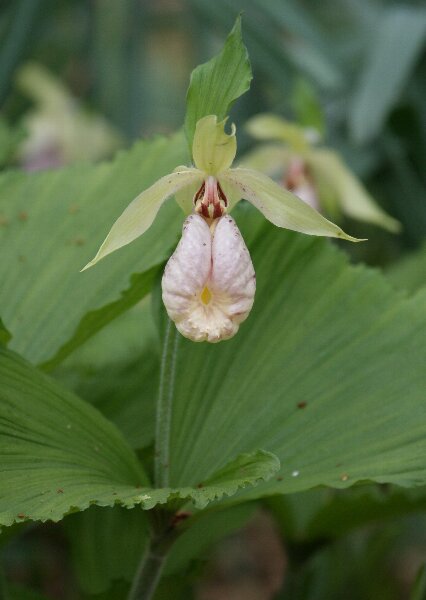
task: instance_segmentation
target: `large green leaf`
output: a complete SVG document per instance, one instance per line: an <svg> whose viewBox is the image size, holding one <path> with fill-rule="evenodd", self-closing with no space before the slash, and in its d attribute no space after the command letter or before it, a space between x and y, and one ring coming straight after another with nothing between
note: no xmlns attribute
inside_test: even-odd
<svg viewBox="0 0 426 600"><path fill-rule="evenodd" d="M0 348L0 379L2 383L0 393L0 525L8 525L28 519L59 520L67 511L88 508L90 503L97 502L102 505L114 505L123 490L137 501L141 494L137 487L147 483L147 479L133 454L115 428L94 409L71 394L63 390L12 352Z"/></svg>
<svg viewBox="0 0 426 600"><path fill-rule="evenodd" d="M143 273L132 275L130 281L130 287L121 293L120 298L96 310L88 312L81 320L72 338L65 343L51 360L43 364L44 369L50 369L60 363L77 348L83 344L93 335L102 330L105 325L134 306L139 300L148 294L151 288L158 271L158 267L153 267ZM141 324L135 321L134 325L136 329ZM113 345L113 339L109 342Z"/></svg>
<svg viewBox="0 0 426 600"><path fill-rule="evenodd" d="M249 89L252 74L247 52L242 40L241 31L241 20L239 16L225 43L221 52L208 62L197 67L192 73L187 95L187 108L185 120L185 130L190 148L192 148L192 143L197 121L203 117L212 114L217 115L219 121L227 116L232 103Z"/></svg>
<svg viewBox="0 0 426 600"><path fill-rule="evenodd" d="M189 485L224 464L229 456L261 447L276 453L282 464L280 476L255 490L254 495L303 490L320 485L346 487L359 481L372 480L409 486L426 482L426 411L424 403L426 348L424 344L426 293L420 293L409 299L395 291L379 273L361 266L350 267L345 256L325 241L286 232L266 226L251 248L258 284L254 310L234 339L214 346L182 342L177 367L171 443L171 481L173 485Z"/></svg>
<svg viewBox="0 0 426 600"><path fill-rule="evenodd" d="M390 266L386 273L388 277L395 287L400 289L404 289L411 293L414 293L426 285L426 243L421 248L416 251L409 254Z"/></svg>
<svg viewBox="0 0 426 600"><path fill-rule="evenodd" d="M279 469L279 461L271 453L259 451L238 456L221 469L210 473L194 487L175 489L150 489L148 480L136 458L116 428L92 407L64 390L17 355L5 349L0 349L0 379L2 383L0 393L0 525L8 525L26 520L57 521L69 512L86 509L91 503L106 506L120 504L128 508L140 504L147 509L174 498L191 499L197 507L203 508L210 501L235 493L238 489L268 478Z"/></svg>
<svg viewBox="0 0 426 600"><path fill-rule="evenodd" d="M350 117L350 128L354 139L360 142L367 142L376 136L380 131L388 113L398 99L407 81L424 44L426 35L426 10L412 7L397 6L388 8L379 20L377 28L374 28L374 44L371 52L365 55L366 62L355 97Z"/></svg>
<svg viewBox="0 0 426 600"><path fill-rule="evenodd" d="M10 347L34 362L42 363L61 358L83 341L107 320L127 308L146 292L149 287L141 274L167 258L175 242L184 217L174 202L169 202L160 212L153 226L143 237L85 273L78 272L94 254L113 222L126 206L140 191L187 159L183 135L179 134L169 139L161 138L138 143L129 151L120 153L114 161L95 166L81 165L56 171L31 174L12 172L0 175L0 248L2 256L0 267L0 304L4 324L13 336ZM129 282L131 273L140 273L138 277ZM92 315L83 319L89 311Z"/></svg>
<svg viewBox="0 0 426 600"><path fill-rule="evenodd" d="M84 399L94 405L121 430L129 444L134 448L142 448L147 446L153 441L155 425L155 405L158 393L159 379L159 341L151 315L149 297L143 303L122 315L105 327L79 348L54 371L54 375Z"/></svg>

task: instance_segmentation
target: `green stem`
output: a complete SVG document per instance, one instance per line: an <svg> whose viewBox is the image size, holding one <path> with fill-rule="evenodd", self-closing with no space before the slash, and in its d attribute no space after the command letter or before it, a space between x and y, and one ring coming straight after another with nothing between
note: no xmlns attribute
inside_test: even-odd
<svg viewBox="0 0 426 600"><path fill-rule="evenodd" d="M150 600L153 598L157 588L169 549L174 540L173 536L152 537L143 555L132 585L128 598L128 600Z"/></svg>
<svg viewBox="0 0 426 600"><path fill-rule="evenodd" d="M160 383L156 417L155 459L154 470L154 481L156 487L169 487L170 448L170 434L172 414L172 410L175 376L176 360L179 337L179 335L173 323L168 320L164 341L160 375Z"/></svg>
<svg viewBox="0 0 426 600"><path fill-rule="evenodd" d="M170 434L177 351L179 335L173 323L168 319L164 340L160 373L160 382L156 418L154 479L155 487L169 487L170 439ZM153 534L143 555L127 600L150 600L154 597L166 559L168 551L178 534L170 519L171 515L169 511L157 507L151 510L149 514Z"/></svg>

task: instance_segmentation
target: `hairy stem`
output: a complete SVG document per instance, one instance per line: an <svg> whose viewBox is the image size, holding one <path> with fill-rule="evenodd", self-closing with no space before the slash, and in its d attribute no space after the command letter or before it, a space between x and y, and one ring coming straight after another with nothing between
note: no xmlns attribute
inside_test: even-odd
<svg viewBox="0 0 426 600"><path fill-rule="evenodd" d="M173 323L168 319L163 348L160 376L160 384L156 416L155 460L154 469L154 480L156 487L169 487L170 445L170 433L175 376L176 359L179 335Z"/></svg>
<svg viewBox="0 0 426 600"><path fill-rule="evenodd" d="M164 536L154 536L150 541L143 555L139 566L134 578L132 586L128 596L128 600L150 600L153 598L159 582L169 549L174 540L174 536L166 535Z"/></svg>
<svg viewBox="0 0 426 600"><path fill-rule="evenodd" d="M169 487L170 439L170 434L177 350L179 335L173 323L168 319L165 335L162 354L160 374L160 382L156 416L154 479L155 487ZM170 519L170 512L156 507L149 512L152 530L152 535L136 572L129 595L127 600L149 600L153 598L158 585L168 552L177 535L176 529Z"/></svg>

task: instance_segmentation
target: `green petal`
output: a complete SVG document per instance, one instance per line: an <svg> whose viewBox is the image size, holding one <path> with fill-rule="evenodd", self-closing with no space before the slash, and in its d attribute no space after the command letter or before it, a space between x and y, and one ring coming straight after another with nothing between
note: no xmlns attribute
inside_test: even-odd
<svg viewBox="0 0 426 600"><path fill-rule="evenodd" d="M275 140L284 142L289 145L294 151L301 152L310 149L310 143L305 129L287 121L276 115L266 113L255 116L246 123L246 129L250 135L260 140Z"/></svg>
<svg viewBox="0 0 426 600"><path fill-rule="evenodd" d="M341 210L347 215L355 219L375 224L395 233L401 230L401 224L380 208L362 185L360 181L354 176L335 152L323 149L312 151L306 156L306 160L319 184L332 190L337 197Z"/></svg>
<svg viewBox="0 0 426 600"><path fill-rule="evenodd" d="M237 168L228 170L221 178L240 190L241 196L253 204L270 221L277 226L312 235L335 237L353 241L363 241L346 234L341 228L326 219L319 213L290 192L277 184L268 177L250 169Z"/></svg>
<svg viewBox="0 0 426 600"><path fill-rule="evenodd" d="M114 224L94 259L87 264L82 270L87 269L112 252L128 244L141 235L150 227L163 202L178 191L196 182L200 185L204 176L196 169L186 169L174 172L161 178L133 200Z"/></svg>
<svg viewBox="0 0 426 600"><path fill-rule="evenodd" d="M237 147L235 133L235 126L232 125L231 134L226 134L224 128L226 119L218 123L216 115L210 115L201 119L197 122L193 144L193 157L195 166L208 175L216 175L230 167L235 157Z"/></svg>

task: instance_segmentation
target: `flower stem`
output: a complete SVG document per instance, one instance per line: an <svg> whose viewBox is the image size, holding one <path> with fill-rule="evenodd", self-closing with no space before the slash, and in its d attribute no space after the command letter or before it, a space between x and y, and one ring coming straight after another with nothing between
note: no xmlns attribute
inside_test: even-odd
<svg viewBox="0 0 426 600"><path fill-rule="evenodd" d="M155 487L169 487L170 447L170 434L175 376L176 359L179 337L179 335L173 323L168 320L165 336L161 364L159 393L157 406L156 419L155 455L154 474Z"/></svg>
<svg viewBox="0 0 426 600"><path fill-rule="evenodd" d="M160 578L165 559L165 555L156 554L148 547L143 556L127 600L152 600Z"/></svg>
<svg viewBox="0 0 426 600"><path fill-rule="evenodd" d="M169 486L170 442L170 434L177 350L179 335L172 322L168 319L165 335L162 354L160 373L160 381L156 417L154 480L156 488ZM152 529L151 536L136 573L127 600L149 600L153 598L159 583L169 548L177 537L178 533L170 522L170 512L156 507L149 512Z"/></svg>
<svg viewBox="0 0 426 600"><path fill-rule="evenodd" d="M143 555L139 566L134 578L131 589L128 596L128 600L150 600L153 598L160 580L170 546L173 544L175 537L171 531L161 535L155 535L151 538Z"/></svg>

